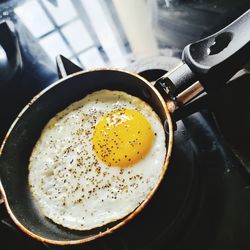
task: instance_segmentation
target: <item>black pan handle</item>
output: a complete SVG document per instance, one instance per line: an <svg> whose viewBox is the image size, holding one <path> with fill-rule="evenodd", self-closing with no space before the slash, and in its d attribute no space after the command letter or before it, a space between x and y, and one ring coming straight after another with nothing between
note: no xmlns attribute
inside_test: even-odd
<svg viewBox="0 0 250 250"><path fill-rule="evenodd" d="M214 34L206 38L191 44L185 47L183 53L183 59L188 66L196 76L206 90L210 90L218 88L214 85L223 84L227 81L250 60L250 10L248 10L231 24Z"/></svg>
<svg viewBox="0 0 250 250"><path fill-rule="evenodd" d="M14 24L10 21L4 21L0 23L0 83L2 84L7 82L10 81L22 66L22 60L19 46L18 41L16 37L14 26Z"/></svg>
<svg viewBox="0 0 250 250"><path fill-rule="evenodd" d="M228 80L250 60L250 9L226 27L214 34L201 40L188 45L184 48L182 56L183 63L157 80L155 86L163 96L173 99L193 84L199 81L202 86L201 90L204 90L209 93L210 92L216 90L221 86L225 84Z"/></svg>

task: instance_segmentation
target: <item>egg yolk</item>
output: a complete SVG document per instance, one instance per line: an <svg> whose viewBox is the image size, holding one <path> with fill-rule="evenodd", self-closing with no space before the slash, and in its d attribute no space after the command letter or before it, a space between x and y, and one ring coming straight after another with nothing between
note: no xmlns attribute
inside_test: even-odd
<svg viewBox="0 0 250 250"><path fill-rule="evenodd" d="M104 162L109 166L114 166L125 167L130 166L136 163L145 157L149 151L152 145L154 138L154 134L151 126L144 116L139 112L135 110L123 109L125 110L120 110L114 111L103 117L97 124L94 131L93 138L93 148L98 158Z"/></svg>

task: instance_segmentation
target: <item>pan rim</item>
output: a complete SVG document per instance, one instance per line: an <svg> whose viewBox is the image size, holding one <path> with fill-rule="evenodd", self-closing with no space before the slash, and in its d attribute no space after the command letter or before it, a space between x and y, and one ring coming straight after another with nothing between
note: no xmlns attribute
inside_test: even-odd
<svg viewBox="0 0 250 250"><path fill-rule="evenodd" d="M164 177L170 161L172 151L174 136L172 119L166 103L161 95L155 87L147 80L141 76L136 73L126 70L114 68L96 68L93 69L81 71L71 74L64 78L60 79L56 81L34 96L31 100L21 111L11 125L8 131L5 136L0 148L0 158L7 142L9 136L23 114L35 103L38 98L50 90L50 89L64 81L80 75L85 74L92 72L99 71L116 71L129 74L141 80L156 94L162 105L166 114L169 128L168 138L168 145L167 152L163 167L159 178L156 184L147 197L135 210L125 217L116 225L104 231L92 236L83 239L73 240L54 240L50 239L40 236L26 228L15 216L11 209L3 186L0 179L0 190L2 194L6 209L11 218L18 227L25 233L31 237L45 243L64 246L67 245L74 245L83 244L94 240L110 234L112 233L126 224L139 214L145 207L154 195Z"/></svg>

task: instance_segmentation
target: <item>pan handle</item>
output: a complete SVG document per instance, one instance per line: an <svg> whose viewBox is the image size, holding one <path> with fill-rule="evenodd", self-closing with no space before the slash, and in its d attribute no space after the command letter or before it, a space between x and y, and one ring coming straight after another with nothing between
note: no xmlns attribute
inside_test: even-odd
<svg viewBox="0 0 250 250"><path fill-rule="evenodd" d="M7 82L12 79L17 72L21 67L22 66L22 62L21 55L17 38L15 33L14 24L10 21L4 21L0 23L0 83L2 84Z"/></svg>
<svg viewBox="0 0 250 250"><path fill-rule="evenodd" d="M183 53L183 59L188 66L197 77L207 92L214 89L217 89L219 84L223 85L225 83L250 60L250 9L226 27L214 34L206 38L191 44L185 47Z"/></svg>
<svg viewBox="0 0 250 250"><path fill-rule="evenodd" d="M222 86L238 71L245 65L250 58L250 34L249 30L250 24L250 10L249 10L226 27L214 34L201 40L188 45L184 48L182 56L183 61L180 65L157 80L155 86L162 95L174 100L177 96L196 82L200 86L199 88L201 92L205 90L208 93L216 90ZM195 93L199 96L199 91Z"/></svg>

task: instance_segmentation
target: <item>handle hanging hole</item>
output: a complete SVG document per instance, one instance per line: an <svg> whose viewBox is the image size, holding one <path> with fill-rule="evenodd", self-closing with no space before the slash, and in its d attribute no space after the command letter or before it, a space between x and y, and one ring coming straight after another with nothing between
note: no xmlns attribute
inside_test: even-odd
<svg viewBox="0 0 250 250"><path fill-rule="evenodd" d="M207 55L214 55L219 53L227 47L231 41L233 37L233 34L230 32L225 32L223 33L222 33L216 37L213 43L208 49L207 53L209 54Z"/></svg>

